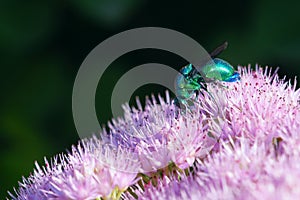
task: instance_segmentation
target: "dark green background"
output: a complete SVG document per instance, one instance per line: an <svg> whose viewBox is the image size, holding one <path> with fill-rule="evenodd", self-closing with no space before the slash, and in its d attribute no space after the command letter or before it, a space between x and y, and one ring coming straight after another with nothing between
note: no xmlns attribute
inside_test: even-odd
<svg viewBox="0 0 300 200"><path fill-rule="evenodd" d="M77 142L78 138L73 122L71 106L72 87L78 69L82 61L93 48L105 39L115 34L128 29L149 26L165 27L179 31L195 39L209 51L227 39L229 47L221 56L235 66L239 64L243 65L256 64L280 67L280 74L292 78L300 74L300 38L299 34L300 20L299 13L300 1L273 1L269 0L255 1L246 0L242 1L234 0L229 3L225 1L182 1L118 0L63 0L50 0L46 1L36 0L23 1L9 0L0 2L0 61L1 71L0 86L1 90L0 107L0 199L4 198L7 190L12 190L22 175L28 176L33 169L35 160L42 162L44 156L49 157L64 151ZM99 120L101 124L106 123L111 117L110 108L110 97L112 89L118 78L132 67L143 63L152 62L167 64L177 69L184 65L185 61L172 54L156 50L141 50L126 54L111 65L99 83L99 89L96 97ZM165 89L147 85L143 88L145 92L137 91L136 95L142 96L152 93L161 92Z"/></svg>

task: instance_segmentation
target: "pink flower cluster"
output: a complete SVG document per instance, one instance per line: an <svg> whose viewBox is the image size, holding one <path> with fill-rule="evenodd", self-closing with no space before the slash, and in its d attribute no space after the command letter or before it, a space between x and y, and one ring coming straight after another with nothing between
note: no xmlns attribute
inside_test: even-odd
<svg viewBox="0 0 300 200"><path fill-rule="evenodd" d="M71 152L57 156L49 162L45 159L45 166L41 167L37 164L33 175L23 179L15 195L10 194L12 198L17 200L40 199L68 199L76 200L103 199L164 199L300 199L300 134L300 90L296 90L296 82L292 84L283 80L279 79L278 75L270 70L257 67L253 70L249 68L238 68L241 75L241 82L227 83L220 82L208 84L208 92L204 92L194 99L189 107L179 109L172 102L167 93L165 101L159 96L159 104L154 97L147 101L144 109L138 101L138 108L130 108L128 104L124 106L125 113L123 118L116 119L109 123L109 131L103 130L98 138L93 138L80 141L78 147L73 147Z"/></svg>
<svg viewBox="0 0 300 200"><path fill-rule="evenodd" d="M100 140L96 138L93 138L89 140L82 140L77 147L73 147L71 152L67 154L62 154L52 160L50 165L46 159L45 162L45 166L41 168L37 163L33 175L27 179L23 179L23 183L20 183L20 188L17 193L18 197L13 197L13 199L29 200L58 199L64 200L75 199L81 199L90 200L102 197L110 197L115 189L116 192L126 190L128 186L134 184L137 180L136 178L140 164L135 155L132 153L120 148L115 148L109 145L105 144Z"/></svg>
<svg viewBox="0 0 300 200"><path fill-rule="evenodd" d="M230 139L230 142L220 144L221 148L219 153L214 153L203 160L199 160L195 167L196 171L193 176L185 177L179 180L176 176L170 177L164 176L160 179L156 186L147 187L143 190L138 190L139 199L167 200L184 199L190 199L194 200L203 199L267 199L299 199L300 195L300 180L299 182L300 174L299 153L291 155L283 154L275 156L275 149L271 149L263 143L259 144L258 142L252 143L245 138L240 138L237 143ZM291 146L284 146L285 150L291 150ZM127 195L125 199L135 199L131 196Z"/></svg>

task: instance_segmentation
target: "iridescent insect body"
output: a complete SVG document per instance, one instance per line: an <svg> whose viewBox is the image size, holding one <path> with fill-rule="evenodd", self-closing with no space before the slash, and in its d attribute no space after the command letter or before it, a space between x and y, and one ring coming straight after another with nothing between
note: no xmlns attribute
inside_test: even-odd
<svg viewBox="0 0 300 200"><path fill-rule="evenodd" d="M175 83L176 97L177 97L174 101L175 105L186 104L186 101L192 98L195 94L197 95L202 88L207 91L206 84L211 82L213 83L217 81L231 82L235 82L240 80L240 74L236 71L234 69L229 63L219 58L214 58L218 55L228 46L226 41L224 44L214 50L210 55L213 59L212 62L208 62L203 66L201 66L198 71L191 63L181 69L180 72L176 78Z"/></svg>

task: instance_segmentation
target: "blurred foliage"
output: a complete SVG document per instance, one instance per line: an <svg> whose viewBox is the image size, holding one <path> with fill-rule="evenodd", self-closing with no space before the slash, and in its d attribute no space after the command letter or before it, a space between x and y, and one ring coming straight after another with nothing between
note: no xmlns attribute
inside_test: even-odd
<svg viewBox="0 0 300 200"><path fill-rule="evenodd" d="M118 28L118 26L122 26L129 22L130 18L135 11L136 13L136 9L140 7L144 0L93 0L86 1L80 0L74 0L69 3L73 3L77 10L83 14L83 17L87 17L95 23L111 28Z"/></svg>
<svg viewBox="0 0 300 200"><path fill-rule="evenodd" d="M71 106L72 89L76 74L82 61L93 48L106 38L125 30L138 27L151 26L165 27L179 31L192 37L205 47L209 51L227 39L230 47L220 56L235 65L259 64L263 66L267 65L280 68L280 74L292 78L300 74L300 41L299 30L300 18L299 14L300 2L295 0L279 1L264 0L260 1L244 0L202 2L132 0L71 0L67 1L51 0L40 1L36 0L23 1L11 0L1 0L0 5L0 53L1 73L0 86L2 94L0 100L0 154L1 158L0 171L0 199L5 198L7 190L12 190L22 175L27 176L32 172L35 159L41 164L44 156L49 157L64 151L77 142L78 138L73 122ZM111 118L110 103L110 96L115 83L123 74L134 66L149 62L155 62L169 65L178 69L187 62L170 53L157 50L140 50L123 55L110 66L99 83L96 98L96 106L100 123L104 124ZM153 93L163 92L164 88L146 84L134 93L143 100L145 95Z"/></svg>

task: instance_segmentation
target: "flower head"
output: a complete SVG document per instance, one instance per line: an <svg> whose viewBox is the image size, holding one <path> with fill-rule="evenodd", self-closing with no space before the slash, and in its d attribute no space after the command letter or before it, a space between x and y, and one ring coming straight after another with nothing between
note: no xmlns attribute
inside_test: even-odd
<svg viewBox="0 0 300 200"><path fill-rule="evenodd" d="M56 158L51 167L43 167L43 171L37 164L37 169L33 175L27 179L24 179L24 183L20 185L19 195L13 199L74 199L83 200L94 199L102 197L109 197L115 189L122 191L126 190L131 185L137 181L136 177L140 167L140 164L135 155L131 152L124 149L114 147L102 143L102 141L96 138L93 138L89 140L83 140L77 147L73 147L71 152L68 155L59 155L59 163ZM48 166L48 162L46 160L46 166Z"/></svg>
<svg viewBox="0 0 300 200"><path fill-rule="evenodd" d="M28 199L97 199L101 198L118 199L121 195L126 199L130 199L137 195L141 199L259 199L273 199L279 198L298 199L300 195L297 189L300 185L300 167L299 163L300 149L300 91L295 88L296 83L292 84L279 79L277 74L258 67L254 70L240 67L241 81L232 83L216 82L208 83L207 91L203 91L192 100L192 104L184 108L179 108L174 105L166 93L166 100L160 97L158 103L155 97L148 99L144 109L137 100L137 108L130 108L127 103L124 107L125 113L123 118L116 119L109 123L109 131L103 130L99 137L83 140L67 154L62 154L49 161L45 160L45 166L41 167L37 164L33 174L22 182L13 199L23 200Z"/></svg>

